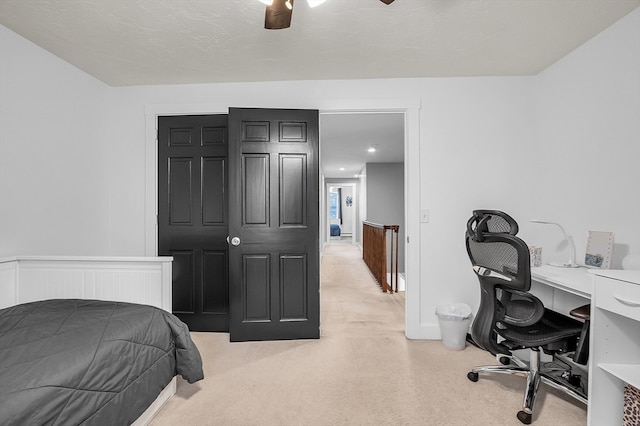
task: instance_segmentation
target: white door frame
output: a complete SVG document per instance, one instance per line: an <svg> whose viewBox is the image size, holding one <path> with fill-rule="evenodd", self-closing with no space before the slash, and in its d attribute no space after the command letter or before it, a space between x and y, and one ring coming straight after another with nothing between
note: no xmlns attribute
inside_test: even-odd
<svg viewBox="0 0 640 426"><path fill-rule="evenodd" d="M431 334L428 325L423 326L421 318L433 313L421 313L420 308L421 291L420 250L420 224L419 220L420 202L420 113L421 103L419 98L413 99L362 99L302 100L302 105L264 105L263 108L316 108L322 113L352 113L387 112L403 112L405 119L405 225L406 229L405 256L406 303L405 308L405 335L411 339L421 339L430 338ZM241 105L225 104L145 104L145 221L145 255L157 257L157 117L163 115L218 114L228 114L228 107Z"/></svg>

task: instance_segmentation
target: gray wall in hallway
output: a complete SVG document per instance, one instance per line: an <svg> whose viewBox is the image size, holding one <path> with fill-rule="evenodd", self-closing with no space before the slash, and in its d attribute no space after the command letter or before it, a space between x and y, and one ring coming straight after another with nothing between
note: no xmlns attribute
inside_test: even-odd
<svg viewBox="0 0 640 426"><path fill-rule="evenodd" d="M367 189L367 221L388 225L399 225L399 243L398 272L404 272L404 248L405 234L404 211L405 202L404 195L404 163L367 163L366 171Z"/></svg>

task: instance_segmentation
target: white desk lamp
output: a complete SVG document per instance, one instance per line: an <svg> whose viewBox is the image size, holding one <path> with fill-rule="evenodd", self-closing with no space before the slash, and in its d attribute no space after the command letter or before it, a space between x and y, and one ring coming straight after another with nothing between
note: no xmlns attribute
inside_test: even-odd
<svg viewBox="0 0 640 426"><path fill-rule="evenodd" d="M547 221L533 219L530 221L534 223L543 224L554 225L560 228L570 248L570 257L567 263L563 263L553 262L549 262L549 265L562 267L573 268L582 266L576 263L575 254L575 246L572 237L567 234L564 229L559 223Z"/></svg>

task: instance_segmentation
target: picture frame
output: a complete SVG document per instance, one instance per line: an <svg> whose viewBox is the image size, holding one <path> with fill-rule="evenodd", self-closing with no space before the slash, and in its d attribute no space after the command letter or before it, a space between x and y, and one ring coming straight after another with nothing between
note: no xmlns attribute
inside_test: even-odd
<svg viewBox="0 0 640 426"><path fill-rule="evenodd" d="M609 269L611 264L611 259L613 251L614 241L614 235L612 232L596 231L589 231L588 236L585 257L585 264L587 267L603 269Z"/></svg>

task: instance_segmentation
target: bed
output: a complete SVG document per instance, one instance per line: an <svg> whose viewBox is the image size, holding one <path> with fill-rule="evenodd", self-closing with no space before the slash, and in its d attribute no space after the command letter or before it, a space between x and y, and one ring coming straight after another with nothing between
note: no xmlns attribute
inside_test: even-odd
<svg viewBox="0 0 640 426"><path fill-rule="evenodd" d="M78 424L89 425L119 424L145 424L175 391L175 376L179 374L190 384L203 378L201 356L190 337L187 326L170 313L171 258L24 258L0 259L0 315L0 425Z"/></svg>

